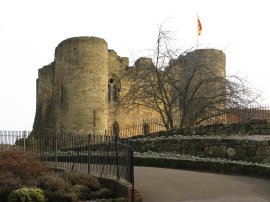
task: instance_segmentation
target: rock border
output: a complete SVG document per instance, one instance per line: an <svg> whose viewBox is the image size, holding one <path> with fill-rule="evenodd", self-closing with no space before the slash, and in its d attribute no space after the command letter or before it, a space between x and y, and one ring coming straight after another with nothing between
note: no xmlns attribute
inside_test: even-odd
<svg viewBox="0 0 270 202"><path fill-rule="evenodd" d="M223 174L243 175L248 176L261 178L270 179L270 165L260 164L262 165L250 164L243 164L235 162L225 162L196 160L186 159L167 159L156 157L134 157L134 162L135 166L155 167L164 168L180 169L187 170L218 173Z"/></svg>

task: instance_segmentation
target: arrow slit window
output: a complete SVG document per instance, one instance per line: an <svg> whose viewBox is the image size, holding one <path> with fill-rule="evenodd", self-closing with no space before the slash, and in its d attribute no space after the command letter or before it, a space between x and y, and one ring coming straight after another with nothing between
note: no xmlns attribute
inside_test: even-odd
<svg viewBox="0 0 270 202"><path fill-rule="evenodd" d="M111 103L115 103L119 101L119 93L120 89L119 86L119 82L117 82L117 80L113 78L110 78L108 84L108 101Z"/></svg>

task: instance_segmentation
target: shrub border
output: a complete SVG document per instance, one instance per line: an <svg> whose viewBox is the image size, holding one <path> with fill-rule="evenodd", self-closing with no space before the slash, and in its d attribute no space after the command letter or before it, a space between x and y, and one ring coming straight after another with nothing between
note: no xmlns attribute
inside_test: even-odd
<svg viewBox="0 0 270 202"><path fill-rule="evenodd" d="M108 177L106 178L101 177L100 183L105 187L114 190L118 196L127 198L129 200L127 201L132 201L132 185L128 182L125 180L120 179L119 181L113 178ZM142 200L142 199L137 189L134 189L134 194L135 202L141 202Z"/></svg>
<svg viewBox="0 0 270 202"><path fill-rule="evenodd" d="M126 181L127 180L119 179L119 181L114 178L107 176L106 178L95 175L92 175L99 178L100 179L99 181L103 187L104 186L106 188L112 189L118 196L127 198L128 201L131 201L132 193L131 195L132 189L132 184ZM142 202L142 199L137 189L134 190L135 198L135 202ZM68 170L60 168L56 168L52 167L52 169L56 172L71 172Z"/></svg>

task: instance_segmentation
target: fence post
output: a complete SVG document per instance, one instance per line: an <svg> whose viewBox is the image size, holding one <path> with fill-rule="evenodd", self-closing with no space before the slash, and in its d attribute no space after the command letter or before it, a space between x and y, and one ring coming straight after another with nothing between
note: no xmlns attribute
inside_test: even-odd
<svg viewBox="0 0 270 202"><path fill-rule="evenodd" d="M88 174L90 174L90 145L91 141L90 143L91 139L91 134L89 134L88 137L88 162L87 160L88 166Z"/></svg>
<svg viewBox="0 0 270 202"><path fill-rule="evenodd" d="M116 167L117 175L117 179L118 181L120 177L119 174L118 157L118 137L119 136L115 135L115 144L116 158Z"/></svg>
<svg viewBox="0 0 270 202"><path fill-rule="evenodd" d="M25 141L26 137L26 131L23 131L23 148L24 154L26 151L26 147L25 149L26 145Z"/></svg>
<svg viewBox="0 0 270 202"><path fill-rule="evenodd" d="M131 196L131 202L134 202L135 200L135 195L134 191L135 193L134 186L134 166L133 151L133 145L131 140L130 142L130 170L129 168L130 172L130 181L132 185Z"/></svg>
<svg viewBox="0 0 270 202"><path fill-rule="evenodd" d="M57 161L58 161L57 157L57 153L58 141L57 135L56 133L55 142L55 169L57 166Z"/></svg>

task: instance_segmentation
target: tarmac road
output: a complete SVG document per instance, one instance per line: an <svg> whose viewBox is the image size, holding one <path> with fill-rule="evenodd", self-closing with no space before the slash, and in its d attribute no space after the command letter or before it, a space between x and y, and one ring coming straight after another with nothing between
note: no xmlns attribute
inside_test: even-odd
<svg viewBox="0 0 270 202"><path fill-rule="evenodd" d="M270 180L242 176L226 175L191 171L146 167L135 167L135 185L139 192L144 202L270 202Z"/></svg>

